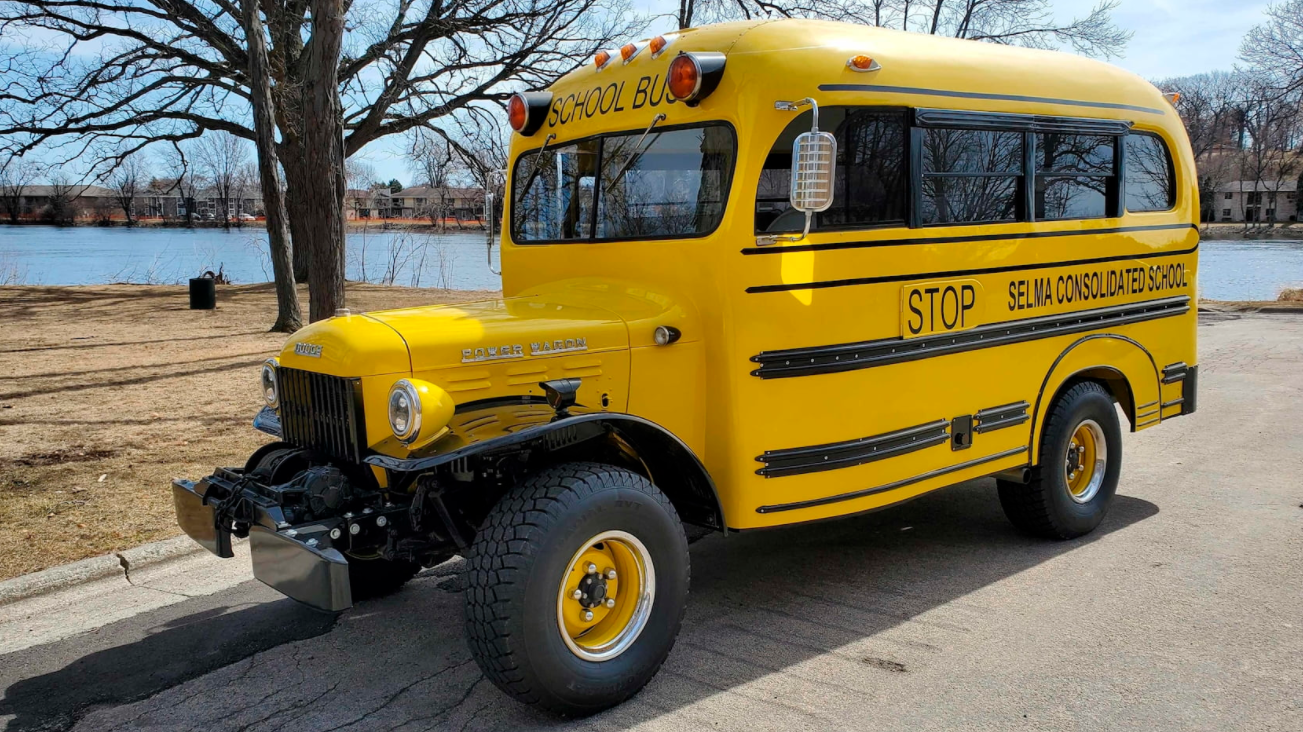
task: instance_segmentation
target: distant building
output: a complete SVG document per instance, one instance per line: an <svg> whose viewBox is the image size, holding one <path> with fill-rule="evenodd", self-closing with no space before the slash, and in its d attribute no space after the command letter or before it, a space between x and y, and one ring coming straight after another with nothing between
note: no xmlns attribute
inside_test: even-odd
<svg viewBox="0 0 1303 732"><path fill-rule="evenodd" d="M116 207L114 195L110 189L92 185L31 185L22 187L18 200L19 216L31 220L71 221L108 217Z"/></svg>
<svg viewBox="0 0 1303 732"><path fill-rule="evenodd" d="M483 203L483 190L476 188L414 186L389 195L388 218L450 218L460 220L477 220L482 217Z"/></svg>
<svg viewBox="0 0 1303 732"><path fill-rule="evenodd" d="M1284 181L1235 181L1218 186L1214 199L1215 219L1222 222L1298 222L1298 180Z"/></svg>
<svg viewBox="0 0 1303 732"><path fill-rule="evenodd" d="M345 202L345 215L347 220L362 220L386 218L391 207L390 192L386 187L376 189L350 189L346 191Z"/></svg>

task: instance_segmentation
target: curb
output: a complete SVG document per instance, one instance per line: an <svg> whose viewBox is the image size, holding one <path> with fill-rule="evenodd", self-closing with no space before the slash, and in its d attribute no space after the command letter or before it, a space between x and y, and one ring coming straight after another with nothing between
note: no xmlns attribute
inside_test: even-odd
<svg viewBox="0 0 1303 732"><path fill-rule="evenodd" d="M183 535L114 553L91 558L21 576L0 582L0 606L76 585L115 575L123 575L128 571L204 551L202 547L187 536Z"/></svg>

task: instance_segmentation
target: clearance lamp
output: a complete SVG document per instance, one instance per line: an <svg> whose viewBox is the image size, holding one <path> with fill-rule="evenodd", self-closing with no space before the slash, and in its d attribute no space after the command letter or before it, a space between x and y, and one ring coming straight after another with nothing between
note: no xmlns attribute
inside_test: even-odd
<svg viewBox="0 0 1303 732"><path fill-rule="evenodd" d="M667 90L671 97L691 107L696 106L716 89L723 75L726 61L725 55L717 52L684 52L671 61L667 76Z"/></svg>
<svg viewBox="0 0 1303 732"><path fill-rule="evenodd" d="M552 100L552 92L520 92L513 95L508 101L508 121L513 130L527 137L535 133L542 125L546 118L547 112Z"/></svg>

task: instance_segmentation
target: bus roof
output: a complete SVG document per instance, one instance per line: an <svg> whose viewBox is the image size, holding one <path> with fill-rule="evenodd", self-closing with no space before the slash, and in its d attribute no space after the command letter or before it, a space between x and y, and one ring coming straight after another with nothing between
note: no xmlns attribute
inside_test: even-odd
<svg viewBox="0 0 1303 732"><path fill-rule="evenodd" d="M714 117L734 118L782 99L813 97L822 104L874 104L1132 120L1140 127L1163 128L1176 135L1181 124L1162 93L1142 78L1115 66L1073 54L927 35L839 22L811 20L777 20L723 23L664 34L672 42L656 60L645 48L625 65L614 48L614 60L600 72L591 61L553 84L553 111L546 126L562 140L613 129L643 126L652 115L647 100L655 98L671 59L682 51L717 51L727 55L727 67L719 89L696 110L675 106L673 117L685 122ZM858 72L847 67L847 59L858 54L869 55L882 66L878 71ZM643 112L632 116L622 111L632 108ZM609 88L613 93L593 95Z"/></svg>

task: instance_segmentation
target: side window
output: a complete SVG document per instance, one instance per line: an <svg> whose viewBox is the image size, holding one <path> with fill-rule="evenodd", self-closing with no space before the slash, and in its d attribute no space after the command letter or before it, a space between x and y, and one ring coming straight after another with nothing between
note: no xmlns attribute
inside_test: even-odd
<svg viewBox="0 0 1303 732"><path fill-rule="evenodd" d="M1132 133L1125 138L1126 150L1126 209L1131 212L1164 211L1172 209L1175 205L1174 167L1167 146L1161 138L1155 135L1142 133ZM1226 198L1231 199L1232 195L1227 193Z"/></svg>
<svg viewBox="0 0 1303 732"><path fill-rule="evenodd" d="M812 229L847 229L890 224L905 225L907 217L908 175L908 126L905 112L843 107L829 107L820 109L820 128L836 129L838 153L833 206L814 217ZM810 130L811 116L807 113L799 116L790 124L772 148L758 183L754 226L758 233L800 232L804 223L804 215L790 209L788 199L790 184L791 148L795 135Z"/></svg>
<svg viewBox="0 0 1303 732"><path fill-rule="evenodd" d="M522 155L516 164L514 180L513 235L519 241L562 241L588 238L591 234L592 207L598 145L597 141L586 141L577 145L545 149L541 155L537 152Z"/></svg>
<svg viewBox="0 0 1303 732"><path fill-rule="evenodd" d="M931 128L923 130L922 155L922 204L919 218L923 225L1015 221L1019 219L1020 188L1023 168L1023 134L1015 132Z"/></svg>
<svg viewBox="0 0 1303 732"><path fill-rule="evenodd" d="M1035 135L1035 215L1037 220L1085 219L1106 217L1109 210L1108 201L1115 200L1117 183L1115 160L1116 148L1115 137L1077 134L1039 133Z"/></svg>

